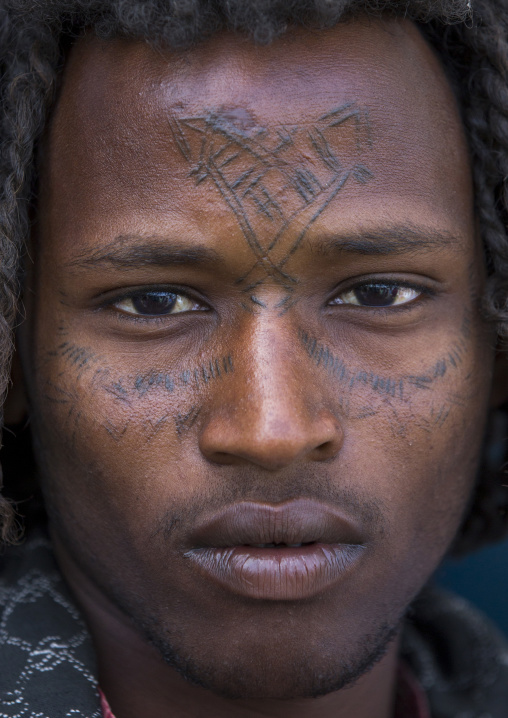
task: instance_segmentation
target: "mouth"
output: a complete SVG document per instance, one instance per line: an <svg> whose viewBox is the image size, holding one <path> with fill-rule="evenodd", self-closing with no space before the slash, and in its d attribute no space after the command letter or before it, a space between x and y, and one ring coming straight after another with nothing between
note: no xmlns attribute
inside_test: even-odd
<svg viewBox="0 0 508 718"><path fill-rule="evenodd" d="M242 502L228 507L202 523L192 534L192 548L184 554L204 577L228 591L250 598L275 601L292 601L310 598L329 589L348 574L359 562L366 548L360 528L354 521L327 505L306 499L299 499L277 505Z"/></svg>
<svg viewBox="0 0 508 718"><path fill-rule="evenodd" d="M255 548L299 548L305 546L311 545L310 541L309 543L297 543L295 544L277 543L253 544L252 546Z"/></svg>

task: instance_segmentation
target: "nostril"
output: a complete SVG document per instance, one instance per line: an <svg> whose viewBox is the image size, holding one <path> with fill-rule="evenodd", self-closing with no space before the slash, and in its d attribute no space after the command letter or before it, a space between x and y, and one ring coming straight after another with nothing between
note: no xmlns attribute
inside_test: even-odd
<svg viewBox="0 0 508 718"><path fill-rule="evenodd" d="M315 448L310 458L320 461L328 460L332 458L337 454L340 449L342 445L342 438L337 437L337 439L331 439L324 442Z"/></svg>
<svg viewBox="0 0 508 718"><path fill-rule="evenodd" d="M212 463L224 465L238 465L242 463L250 463L272 471L282 470L296 461L325 461L334 457L341 448L343 435L341 426L331 414L323 412L319 417L300 416L292 420L278 421L276 425L261 415L250 416L250 423L229 413L220 413L209 418L202 430L199 442L201 451L205 458Z"/></svg>
<svg viewBox="0 0 508 718"><path fill-rule="evenodd" d="M232 465L238 465L244 462L243 458L232 453L222 451L210 452L204 452L202 451L209 462L216 464L225 466Z"/></svg>

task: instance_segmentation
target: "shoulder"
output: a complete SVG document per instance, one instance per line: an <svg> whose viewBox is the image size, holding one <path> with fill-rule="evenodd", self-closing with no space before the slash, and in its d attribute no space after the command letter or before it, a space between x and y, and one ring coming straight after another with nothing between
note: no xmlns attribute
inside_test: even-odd
<svg viewBox="0 0 508 718"><path fill-rule="evenodd" d="M85 625L56 565L47 534L38 530L21 546L10 548L0 556L0 716L11 715L14 708L15 715L33 715L50 718L56 714L71 715L81 718L100 718L100 711L92 643Z"/></svg>

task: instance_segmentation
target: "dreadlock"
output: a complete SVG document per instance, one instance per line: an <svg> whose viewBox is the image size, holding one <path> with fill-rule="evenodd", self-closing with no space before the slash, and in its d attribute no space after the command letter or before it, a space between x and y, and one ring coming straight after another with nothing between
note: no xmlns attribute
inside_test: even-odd
<svg viewBox="0 0 508 718"><path fill-rule="evenodd" d="M470 145L476 193L476 207L489 275L484 307L490 319L496 323L500 337L508 337L508 0L460 0L3 0L0 9L0 271L0 401L6 395L20 287L20 268L36 195L36 149L52 107L67 48L83 31L93 31L103 39L118 37L142 39L159 46L182 50L223 28L245 33L258 43L268 43L292 26L328 27L360 14L387 14L413 19L437 52L458 99ZM508 491L503 486L503 473L490 466L486 452L470 507L455 544L458 553L502 537L508 530ZM0 540L12 536L13 512L10 503L0 495Z"/></svg>

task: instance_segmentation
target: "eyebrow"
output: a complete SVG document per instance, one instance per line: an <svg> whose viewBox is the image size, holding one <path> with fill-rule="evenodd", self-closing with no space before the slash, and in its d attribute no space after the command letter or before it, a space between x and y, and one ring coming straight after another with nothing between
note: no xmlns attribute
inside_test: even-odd
<svg viewBox="0 0 508 718"><path fill-rule="evenodd" d="M448 248L462 249L464 245L464 239L447 231L439 231L433 228L399 224L391 226L370 230L360 230L352 234L342 234L318 239L312 243L313 248L318 254L330 255L340 252L348 252L363 255L389 255L416 254Z"/></svg>
<svg viewBox="0 0 508 718"><path fill-rule="evenodd" d="M80 269L95 268L100 267L122 269L136 269L146 266L156 266L163 267L179 265L206 265L221 262L220 257L216 251L207 247L192 247L185 243L180 242L158 235L145 236L129 234L119 236L106 246L89 253L84 253L65 266Z"/></svg>

